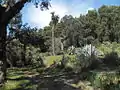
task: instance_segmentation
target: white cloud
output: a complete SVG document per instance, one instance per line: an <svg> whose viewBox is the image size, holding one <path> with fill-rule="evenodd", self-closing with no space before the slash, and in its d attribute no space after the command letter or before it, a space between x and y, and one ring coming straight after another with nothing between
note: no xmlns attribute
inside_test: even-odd
<svg viewBox="0 0 120 90"><path fill-rule="evenodd" d="M88 8L87 12L89 10L94 10L94 8Z"/></svg>
<svg viewBox="0 0 120 90"><path fill-rule="evenodd" d="M50 10L45 11L41 11L40 8L35 8L35 6L30 4L31 5L27 5L23 10L24 14L23 15L23 21L29 23L30 26L35 27L41 28L42 26L42 28L47 25L49 25L49 23L51 20L51 15L50 13L54 11L55 13L55 14L59 15L60 19L61 18L65 15L67 14L68 15L70 14L76 17L77 17L81 14L86 14L88 10L92 10L93 8L92 9L92 4L94 0L88 0L81 2L81 0L80 1L78 0L72 0L71 6L70 3L66 0L68 2L66 3L65 4L65 0L58 0L56 3L56 0L52 0L51 5L52 3L52 8L50 8Z"/></svg>
<svg viewBox="0 0 120 90"><path fill-rule="evenodd" d="M39 27L37 28L43 27L47 25L49 25L49 23L51 20L51 14L50 13L54 11L56 15L57 14L60 18L62 17L66 14L68 10L67 9L64 5L54 4L53 2L52 7L53 8L49 8L51 9L46 11L41 11L40 8L35 8L35 6L34 5L30 5L30 6L31 7L27 8L26 12L27 10L26 14L27 12L28 17L26 18L30 18L26 21L30 22L28 23L34 27L35 26Z"/></svg>

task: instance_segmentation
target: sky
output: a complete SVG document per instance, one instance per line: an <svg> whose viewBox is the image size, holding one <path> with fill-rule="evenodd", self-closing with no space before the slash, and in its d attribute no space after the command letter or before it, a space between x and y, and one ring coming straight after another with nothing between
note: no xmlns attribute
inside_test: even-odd
<svg viewBox="0 0 120 90"><path fill-rule="evenodd" d="M71 15L75 17L79 17L80 14L86 14L88 10L90 10L97 9L103 5L120 5L120 0L51 0L51 2L50 2L52 6L49 10L43 11L40 10L40 8L35 8L35 6L31 3L27 3L23 9L22 8L22 12L23 18L22 16L23 23L28 23L28 25L30 25L32 27L42 28L48 25L49 25L49 23L51 20L51 15L50 13L54 11L56 15L57 15L61 18L65 15Z"/></svg>

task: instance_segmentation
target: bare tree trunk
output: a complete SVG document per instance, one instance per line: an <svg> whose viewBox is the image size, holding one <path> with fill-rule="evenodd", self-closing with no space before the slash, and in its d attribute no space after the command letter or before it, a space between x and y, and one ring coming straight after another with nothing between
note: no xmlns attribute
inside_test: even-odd
<svg viewBox="0 0 120 90"><path fill-rule="evenodd" d="M91 59L92 57L92 53L93 55L92 48L92 42L91 45Z"/></svg>
<svg viewBox="0 0 120 90"><path fill-rule="evenodd" d="M0 84L3 84L5 80L6 74L6 36L7 35L6 26L8 25L0 23Z"/></svg>
<svg viewBox="0 0 120 90"><path fill-rule="evenodd" d="M24 66L28 65L27 64L26 57L26 44L24 44L23 47L23 58Z"/></svg>
<svg viewBox="0 0 120 90"><path fill-rule="evenodd" d="M54 35L54 31L55 25L53 25L52 30L52 53L54 57L55 55L55 44Z"/></svg>
<svg viewBox="0 0 120 90"><path fill-rule="evenodd" d="M23 66L27 65L26 58L26 44L23 44L23 48L22 46L23 52L21 52L22 57L21 61L22 65Z"/></svg>
<svg viewBox="0 0 120 90"><path fill-rule="evenodd" d="M64 51L64 47L63 42L64 42L61 37L61 51Z"/></svg>
<svg viewBox="0 0 120 90"><path fill-rule="evenodd" d="M61 51L64 51L64 46L62 41L61 44Z"/></svg>

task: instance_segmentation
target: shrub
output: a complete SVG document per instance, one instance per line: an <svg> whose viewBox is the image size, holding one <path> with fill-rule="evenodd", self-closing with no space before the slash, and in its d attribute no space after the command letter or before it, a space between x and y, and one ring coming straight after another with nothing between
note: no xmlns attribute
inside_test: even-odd
<svg viewBox="0 0 120 90"><path fill-rule="evenodd" d="M93 87L94 86L96 88L100 88L102 90L120 90L120 86L118 85L120 85L119 80L120 82L120 76L118 72L104 72L92 71L91 73L90 71L89 79L91 82Z"/></svg>
<svg viewBox="0 0 120 90"><path fill-rule="evenodd" d="M103 52L105 56L107 54L108 54L112 52L117 52L118 56L120 56L120 44L115 42L109 43L111 42L103 42L103 43L98 45L97 48L99 50Z"/></svg>
<svg viewBox="0 0 120 90"><path fill-rule="evenodd" d="M104 62L106 65L111 66L118 66L120 64L120 60L118 56L117 52L112 52L110 53L105 55Z"/></svg>

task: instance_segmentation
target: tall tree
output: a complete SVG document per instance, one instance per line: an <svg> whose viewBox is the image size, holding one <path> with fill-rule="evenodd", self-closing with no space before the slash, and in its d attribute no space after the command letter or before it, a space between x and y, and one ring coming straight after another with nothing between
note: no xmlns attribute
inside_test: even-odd
<svg viewBox="0 0 120 90"><path fill-rule="evenodd" d="M54 34L54 30L59 20L59 17L58 16L53 13L55 12L50 13L52 14L52 18L51 16L52 22L52 53L55 57L55 43Z"/></svg>
<svg viewBox="0 0 120 90"><path fill-rule="evenodd" d="M38 6L39 1L42 1L40 0L5 0L2 2L6 4L2 6L1 4L0 7L0 84L4 83L4 82L6 75L6 39L7 31L6 29L9 22L16 14L20 12L20 10L24 7L25 3L32 1L34 1L35 5ZM49 1L47 0L44 1L44 0L40 3L41 10L45 9L43 8L47 9L49 9L47 8L51 5L49 5Z"/></svg>

